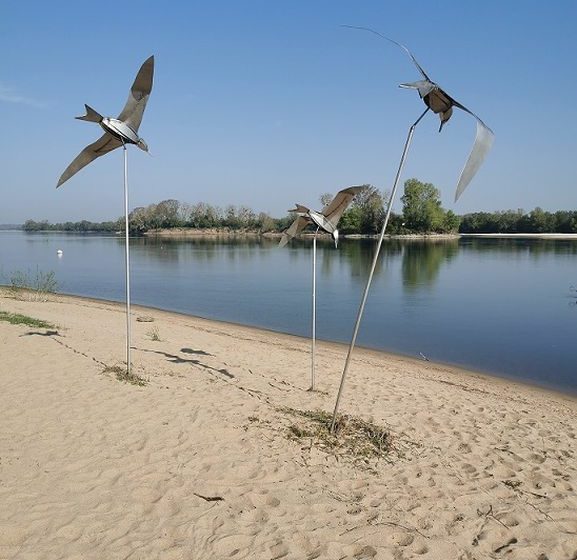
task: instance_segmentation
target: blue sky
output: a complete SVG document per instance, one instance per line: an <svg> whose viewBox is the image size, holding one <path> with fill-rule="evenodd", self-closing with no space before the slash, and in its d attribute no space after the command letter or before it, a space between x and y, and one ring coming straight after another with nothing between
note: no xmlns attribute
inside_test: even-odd
<svg viewBox="0 0 577 560"><path fill-rule="evenodd" d="M156 56L155 83L140 130L154 157L132 148L129 154L131 208L170 198L192 203L201 201L220 206L243 205L281 217L296 202L316 207L320 193L333 192L353 184L370 183L389 190L408 128L424 108L416 92L397 88L399 83L420 78L403 51L367 33L341 28L341 24L370 26L408 46L431 77L460 102L479 115L495 131L496 142L483 167L458 202L453 204L454 187L475 135L474 119L458 110L440 135L437 117L430 113L417 129L403 178L417 177L440 188L444 206L458 212L542 207L549 210L577 208L576 73L575 69L577 4L574 0L540 1L431 2L261 0L194 2L97 2L3 0L0 4L0 162L0 223L20 223L27 219L58 221L87 219L99 221L123 215L121 149L96 160L56 191L59 175L82 148L101 135L97 125L75 120L86 102L105 115L116 116L122 108L138 68L151 53Z"/></svg>

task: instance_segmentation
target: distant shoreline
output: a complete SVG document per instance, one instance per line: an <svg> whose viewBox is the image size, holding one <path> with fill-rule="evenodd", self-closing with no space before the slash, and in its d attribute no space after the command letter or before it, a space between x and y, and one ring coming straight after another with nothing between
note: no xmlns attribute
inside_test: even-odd
<svg viewBox="0 0 577 560"><path fill-rule="evenodd" d="M460 237L468 237L487 238L504 239L509 238L513 239L517 238L522 239L522 238L533 239L577 239L577 234L571 233L523 233L519 234L501 233L482 233L478 234L459 234Z"/></svg>
<svg viewBox="0 0 577 560"><path fill-rule="evenodd" d="M386 234L384 238L404 240L427 240L434 241L467 238L508 239L577 240L577 233L459 233L449 234L427 233L414 233L412 234ZM282 232L266 232L219 229L177 228L173 229L151 230L140 235L144 237L198 238L227 238L244 237L277 239L282 236ZM43 230L27 231L21 228L15 227L11 228L0 228L0 232L13 232L17 231L31 234L44 233L89 234L123 235L123 232L84 231L50 230ZM340 238L353 239L378 239L379 234L342 234ZM312 237L314 233L299 234L300 239ZM329 234L319 233L318 238L330 238Z"/></svg>
<svg viewBox="0 0 577 560"><path fill-rule="evenodd" d="M577 234L549 233L521 233L517 234L501 233L484 233L480 234L462 233L447 234L429 233L415 234L386 234L385 237L392 239L419 239L433 240L456 239L469 237L490 238L501 239L505 238L518 239L577 239ZM145 232L144 235L148 237L240 237L245 236L275 238L280 238L283 233L272 232L258 233L260 232L216 230L214 229L205 230L191 228L187 229L177 228L179 229L159 230ZM377 239L379 234L342 234L340 238L353 239ZM303 238L312 237L314 233L305 233L298 236ZM319 237L329 237L329 235L319 234Z"/></svg>

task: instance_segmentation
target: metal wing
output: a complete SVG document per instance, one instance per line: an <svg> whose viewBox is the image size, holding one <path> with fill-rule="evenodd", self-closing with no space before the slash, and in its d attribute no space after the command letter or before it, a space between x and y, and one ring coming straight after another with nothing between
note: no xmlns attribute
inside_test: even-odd
<svg viewBox="0 0 577 560"><path fill-rule="evenodd" d="M154 56L150 56L142 65L134 81L126 103L122 111L117 119L127 123L136 133L138 131L147 102L152 89L154 68Z"/></svg>
<svg viewBox="0 0 577 560"><path fill-rule="evenodd" d="M382 34L373 29L365 27L359 26L346 25L342 25L342 27L350 28L355 29L367 31L376 35L398 46L406 52L411 59L414 64L422 75L428 82L432 82L424 70L420 65L412 53L407 47L402 44L397 42Z"/></svg>
<svg viewBox="0 0 577 560"><path fill-rule="evenodd" d="M97 158L108 153L113 150L123 145L122 142L110 134L106 133L96 141L85 148L72 162L63 173L58 181L57 188L69 179L80 170Z"/></svg>
<svg viewBox="0 0 577 560"><path fill-rule="evenodd" d="M283 232L282 237L279 243L279 247L285 246L288 242L290 240L298 235L305 227L311 223L310 219L302 216L298 216L288 229Z"/></svg>
<svg viewBox="0 0 577 560"><path fill-rule="evenodd" d="M332 225L336 227L342 215L357 194L366 187L361 186L354 186L342 190L337 193L333 199L321 212Z"/></svg>
<svg viewBox="0 0 577 560"><path fill-rule="evenodd" d="M407 89L417 89L419 94L422 99L437 87L439 87L434 83L427 80L422 80L417 82L409 83L404 83L399 85L399 87Z"/></svg>
<svg viewBox="0 0 577 560"><path fill-rule="evenodd" d="M288 210L289 213L295 212L307 214L310 210L310 209L302 205L296 204L295 203L295 208L293 209Z"/></svg>
<svg viewBox="0 0 577 560"><path fill-rule="evenodd" d="M494 140L494 133L483 122L483 121L474 115L477 120L477 128L475 141L469 156L459 178L455 194L455 203L466 188L480 167L491 148ZM469 113L474 114L469 111L465 109ZM457 104L458 107L463 107Z"/></svg>

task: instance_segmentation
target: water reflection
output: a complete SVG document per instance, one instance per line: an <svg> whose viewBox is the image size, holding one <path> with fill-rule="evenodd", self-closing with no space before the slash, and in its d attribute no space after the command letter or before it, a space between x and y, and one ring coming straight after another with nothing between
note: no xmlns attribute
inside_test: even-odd
<svg viewBox="0 0 577 560"><path fill-rule="evenodd" d="M273 240L256 236L222 237L217 236L211 237L156 237L152 236L135 238L130 239L131 254L148 259L166 263L173 261L177 262L198 261L209 262L223 256L230 261L236 261L241 258L246 259L252 259L261 252L263 248L270 248L276 245ZM117 243L124 246L124 238L116 238Z"/></svg>
<svg viewBox="0 0 577 560"><path fill-rule="evenodd" d="M412 241L404 245L402 260L402 270L403 286L407 292L413 292L424 287L430 289L438 278L441 267L452 260L457 256L459 249L459 241L456 239L448 240L420 241Z"/></svg>
<svg viewBox="0 0 577 560"><path fill-rule="evenodd" d="M570 286L577 284L577 240L563 240L462 238L436 241L385 239L359 336L359 344L416 356L421 352L430 358L577 391L577 346L574 342L577 319ZM312 238L293 240L289 246L278 249L278 240L253 237L225 238L169 238L131 238L133 302L211 318L253 325L305 336L309 335L310 315ZM0 232L0 270L6 283L13 271L55 271L61 292L120 301L124 300L124 240L122 236ZM348 342L377 243L377 239L342 239L337 250L330 239L318 238L317 331L319 338ZM63 250L62 258L57 257L57 249Z"/></svg>
<svg viewBox="0 0 577 560"><path fill-rule="evenodd" d="M557 255L577 255L577 244L576 240L570 239L549 239L485 238L469 238L465 237L460 239L459 244L460 248L465 251L473 251L477 253L498 253L509 256L522 257L528 255L534 258L544 255L552 254Z"/></svg>

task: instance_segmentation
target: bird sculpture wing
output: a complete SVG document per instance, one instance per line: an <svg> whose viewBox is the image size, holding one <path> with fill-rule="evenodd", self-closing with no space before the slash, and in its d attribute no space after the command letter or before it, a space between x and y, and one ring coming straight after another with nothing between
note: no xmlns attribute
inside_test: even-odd
<svg viewBox="0 0 577 560"><path fill-rule="evenodd" d="M333 199L321 212L332 224L336 227L342 215L357 194L366 187L361 186L354 186L342 190L337 193Z"/></svg>
<svg viewBox="0 0 577 560"><path fill-rule="evenodd" d="M477 115L451 97L434 82L428 76L409 49L403 45L370 28L354 26L343 26L351 28L358 29L370 32L398 46L406 52L424 79L410 84L401 84L401 87L415 89L417 89L421 98L423 98L435 90L448 99L451 106L448 111L441 115L441 128L444 123L448 121L452 113L451 108L453 106L457 107L473 116L477 122L477 130L475 140L471 151L459 178L455 194L455 202L459 198L477 172L491 148L494 140L494 133Z"/></svg>
<svg viewBox="0 0 577 560"><path fill-rule="evenodd" d="M342 25L342 27L366 31L374 34L379 37L392 43L398 46L405 51L412 60L415 65L426 81L433 83L432 81L428 76L424 70L420 65L414 56L407 47L393 40L386 36L371 28L359 26L346 25Z"/></svg>
<svg viewBox="0 0 577 560"><path fill-rule="evenodd" d="M117 119L127 123L136 133L138 131L148 99L152 89L154 68L154 56L150 56L142 65L135 79L131 89L126 103L122 111Z"/></svg>
<svg viewBox="0 0 577 560"><path fill-rule="evenodd" d="M476 135L473 147L462 171L460 175L455 194L455 203L477 172L491 148L494 140L494 134L477 116L477 128Z"/></svg>
<svg viewBox="0 0 577 560"><path fill-rule="evenodd" d="M86 147L71 163L62 174L57 184L57 188L70 178L80 170L97 158L123 145L121 141L108 133L106 133L95 142Z"/></svg>
<svg viewBox="0 0 577 560"><path fill-rule="evenodd" d="M469 184L477 172L491 148L494 140L494 133L482 120L479 116L474 113L450 96L437 85L429 81L420 81L412 84L402 84L401 87L417 89L422 99L429 94L433 96L438 95L445 98L450 105L448 111L441 112L441 127L450 119L452 112L452 107L454 106L469 114L475 118L477 122L477 128L475 140L467 160L460 175L455 193L455 203ZM430 93L434 90L438 91L435 93ZM427 106L432 106L428 102Z"/></svg>
<svg viewBox="0 0 577 560"><path fill-rule="evenodd" d="M284 247L288 242L299 234L305 227L311 223L310 219L304 216L299 215L287 229L283 232L281 240L280 239L279 247Z"/></svg>

